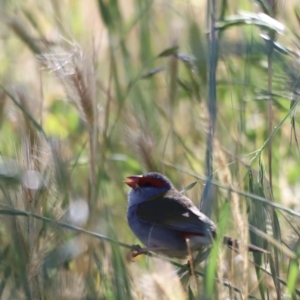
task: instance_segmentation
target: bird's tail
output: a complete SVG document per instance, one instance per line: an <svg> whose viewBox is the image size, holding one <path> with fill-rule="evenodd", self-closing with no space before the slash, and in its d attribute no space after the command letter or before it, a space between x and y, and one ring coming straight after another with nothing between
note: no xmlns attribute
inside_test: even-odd
<svg viewBox="0 0 300 300"><path fill-rule="evenodd" d="M223 243L234 250L238 251L239 246L239 242L236 240L228 237L224 237L223 239ZM250 244L248 246L248 250L249 252L264 253L269 253L269 252L257 246Z"/></svg>

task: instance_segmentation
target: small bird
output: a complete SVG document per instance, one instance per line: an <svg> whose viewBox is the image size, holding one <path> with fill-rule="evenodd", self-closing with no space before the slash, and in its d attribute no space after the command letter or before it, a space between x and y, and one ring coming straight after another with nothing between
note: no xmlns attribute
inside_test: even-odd
<svg viewBox="0 0 300 300"><path fill-rule="evenodd" d="M199 250L204 246L211 244L216 235L216 225L194 205L191 200L176 190L170 180L165 176L159 173L152 172L141 175L129 176L124 182L131 188L128 194L128 203L127 218L130 228L137 237L146 247L137 249L138 254L144 253L150 251L161 253L171 257L184 258L188 255L187 239L189 239L189 246L191 251ZM237 241L231 238L225 237L222 242L232 248L237 248ZM253 252L268 253L265 250L253 245L249 245L248 250Z"/></svg>

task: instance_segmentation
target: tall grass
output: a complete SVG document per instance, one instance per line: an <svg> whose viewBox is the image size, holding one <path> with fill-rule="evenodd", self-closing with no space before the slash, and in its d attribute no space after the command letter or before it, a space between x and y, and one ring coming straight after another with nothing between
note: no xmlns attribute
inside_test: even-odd
<svg viewBox="0 0 300 300"><path fill-rule="evenodd" d="M300 234L298 190L300 175L298 171L299 151L297 129L298 125L297 108L299 100L298 72L300 8L296 1L287 5L280 1L231 1L167 2L134 0L130 1L33 1L29 4L17 0L13 2L3 1L1 9L1 28L0 155L0 239L0 299L297 299L300 294L299 264ZM139 243L126 225L127 188L123 183L125 176L157 170L164 173L210 217L219 225L219 239L209 248L195 254L191 272L185 261L177 261L150 253L133 259L130 246ZM236 237L240 241L239 254L221 245L221 235ZM249 254L246 247L249 242L266 249L269 254Z"/></svg>

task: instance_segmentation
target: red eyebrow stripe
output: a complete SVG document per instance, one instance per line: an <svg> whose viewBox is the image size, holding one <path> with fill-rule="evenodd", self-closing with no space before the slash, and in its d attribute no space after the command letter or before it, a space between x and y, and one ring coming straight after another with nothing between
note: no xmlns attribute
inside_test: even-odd
<svg viewBox="0 0 300 300"><path fill-rule="evenodd" d="M146 184L148 182L154 186L160 188L160 187L164 187L165 185L165 183L160 180L156 179L157 178L145 177L140 177L139 180L139 184L142 185Z"/></svg>

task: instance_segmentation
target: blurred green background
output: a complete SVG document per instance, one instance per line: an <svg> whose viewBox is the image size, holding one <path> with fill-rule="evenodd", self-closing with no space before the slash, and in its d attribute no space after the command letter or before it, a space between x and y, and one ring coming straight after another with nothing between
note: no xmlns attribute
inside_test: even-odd
<svg viewBox="0 0 300 300"><path fill-rule="evenodd" d="M297 111L300 92L299 75L300 7L297 1L259 0L255 1L211 0L206 1L94 0L56 0L40 1L2 0L0 4L0 84L0 218L0 299L297 299L300 294L299 262L300 250L299 154L298 135L299 119ZM168 176L179 190L186 188L185 194L219 225L221 233L265 247L271 254L253 256L243 251L236 253L217 245L213 246L208 257L202 256L195 262L196 276L191 276L184 262L164 261L142 255L131 262L129 247L139 242L128 228L126 217L128 187L123 182L126 176L140 174L149 171L158 171Z"/></svg>

